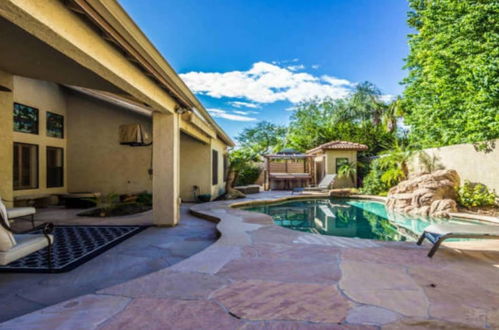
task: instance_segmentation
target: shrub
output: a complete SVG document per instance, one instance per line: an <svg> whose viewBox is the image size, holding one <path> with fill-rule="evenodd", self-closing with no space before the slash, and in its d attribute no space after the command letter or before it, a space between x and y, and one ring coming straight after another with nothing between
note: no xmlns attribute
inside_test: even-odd
<svg viewBox="0 0 499 330"><path fill-rule="evenodd" d="M386 173L381 167L377 159L371 162L369 172L363 181L363 185L360 191L365 194L375 195L386 194L386 193L390 187L381 177Z"/></svg>
<svg viewBox="0 0 499 330"><path fill-rule="evenodd" d="M261 172L261 168L257 166L253 165L249 165L242 167L238 173L238 176L235 183L236 186L247 185L255 183L258 178L259 177Z"/></svg>
<svg viewBox="0 0 499 330"><path fill-rule="evenodd" d="M138 194L137 199L137 203L144 205L151 206L152 204L152 194L151 194L147 192L143 192L143 193Z"/></svg>
<svg viewBox="0 0 499 330"><path fill-rule="evenodd" d="M487 206L491 206L495 204L495 199L496 197L494 191L488 189L485 185L481 184L475 184L468 181L465 181L464 185L459 189L458 194L458 200L459 204L467 208L472 207Z"/></svg>

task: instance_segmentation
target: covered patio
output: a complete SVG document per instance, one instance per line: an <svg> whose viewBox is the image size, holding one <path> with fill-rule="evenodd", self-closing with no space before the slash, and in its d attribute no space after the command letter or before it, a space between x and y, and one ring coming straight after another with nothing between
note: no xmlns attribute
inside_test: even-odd
<svg viewBox="0 0 499 330"><path fill-rule="evenodd" d="M25 2L10 0L0 3L0 115L5 119L0 122L0 176L2 180L0 196L10 208L16 202L31 202L41 197L48 197L76 192L98 192L104 195L111 193L124 194L146 191L153 194L152 222L159 226L173 226L178 224L182 189L192 191L193 182L187 182L188 188L181 187L181 167L187 171L206 170L198 184L203 192L217 198L224 184L222 163L227 146L234 144L214 121L187 87L117 3L94 0L90 6L82 1L69 1ZM207 157L200 158L197 162L181 164L181 135L191 137L202 144ZM130 124L137 126L148 138L125 145L119 138L120 126ZM217 184L212 177L215 151L217 158ZM55 121L59 131L54 132L47 126ZM13 143L19 152L12 152Z"/></svg>
<svg viewBox="0 0 499 330"><path fill-rule="evenodd" d="M286 149L274 154L264 155L265 162L264 167L264 190L292 190L296 188L306 187L312 184L315 184L315 176L311 175L314 173L312 156L302 153L292 149Z"/></svg>

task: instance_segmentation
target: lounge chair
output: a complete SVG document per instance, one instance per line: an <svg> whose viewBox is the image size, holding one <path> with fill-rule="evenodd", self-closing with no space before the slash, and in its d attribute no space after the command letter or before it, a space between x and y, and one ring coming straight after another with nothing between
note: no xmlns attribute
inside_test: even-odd
<svg viewBox="0 0 499 330"><path fill-rule="evenodd" d="M10 220L18 218L23 218L28 217L31 221L33 227L35 227L34 217L36 213L36 209L33 207L15 207L13 208L6 208L7 216L8 219Z"/></svg>
<svg viewBox="0 0 499 330"><path fill-rule="evenodd" d="M50 235L54 227L52 223L45 223L33 228L35 230L40 230L42 234L20 234L15 232L11 227L9 222L7 209L0 199L0 265L6 265L12 262L46 247L48 247L47 260L50 268L52 264L52 251L53 236Z"/></svg>
<svg viewBox="0 0 499 330"><path fill-rule="evenodd" d="M434 224L427 227L416 243L420 246L426 237L433 245L428 254L430 258L434 255L444 240L451 238L485 239L499 239L499 225L476 225L472 224L468 225L452 224Z"/></svg>
<svg viewBox="0 0 499 330"><path fill-rule="evenodd" d="M315 187L308 187L304 188L304 191L320 191L329 190L334 184L337 175L335 174L327 174L329 175L325 175L318 185Z"/></svg>

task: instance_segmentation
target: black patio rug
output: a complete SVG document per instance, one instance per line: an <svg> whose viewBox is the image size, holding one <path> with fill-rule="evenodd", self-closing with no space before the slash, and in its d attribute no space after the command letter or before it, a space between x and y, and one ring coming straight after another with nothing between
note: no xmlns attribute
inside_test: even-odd
<svg viewBox="0 0 499 330"><path fill-rule="evenodd" d="M27 256L12 262L5 266L0 266L0 272L44 273L56 273L67 272L101 254L112 247L140 232L149 226L97 226L75 225L62 225L60 226L55 226L53 233L54 241L52 248L52 267L50 268L47 261L48 247ZM34 234L41 233L41 231L29 231L25 233Z"/></svg>

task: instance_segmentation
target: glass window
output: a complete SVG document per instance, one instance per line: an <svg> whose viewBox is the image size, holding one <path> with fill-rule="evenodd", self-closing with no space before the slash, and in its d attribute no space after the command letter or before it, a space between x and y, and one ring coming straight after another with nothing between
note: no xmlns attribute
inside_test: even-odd
<svg viewBox="0 0 499 330"><path fill-rule="evenodd" d="M38 109L27 106L22 104L14 103L14 131L21 132L25 133L38 134L38 126L39 118Z"/></svg>
<svg viewBox="0 0 499 330"><path fill-rule="evenodd" d="M61 115L49 112L47 112L46 124L47 136L52 137L60 138L64 138L64 117Z"/></svg>
<svg viewBox="0 0 499 330"><path fill-rule="evenodd" d="M54 147L47 147L46 151L47 169L47 187L51 188L52 187L64 187L64 166L63 149Z"/></svg>
<svg viewBox="0 0 499 330"><path fill-rule="evenodd" d="M212 183L213 185L217 185L218 183L218 153L216 150L212 150Z"/></svg>
<svg viewBox="0 0 499 330"><path fill-rule="evenodd" d="M14 190L29 189L34 189L38 188L38 146L36 145L20 143L14 143L13 168Z"/></svg>
<svg viewBox="0 0 499 330"><path fill-rule="evenodd" d="M224 182L226 182L228 178L229 168L229 162L228 155L226 154L224 154L223 161L224 180Z"/></svg>
<svg viewBox="0 0 499 330"><path fill-rule="evenodd" d="M349 163L349 159L347 158L336 158L336 173L339 173L339 169L344 165Z"/></svg>

